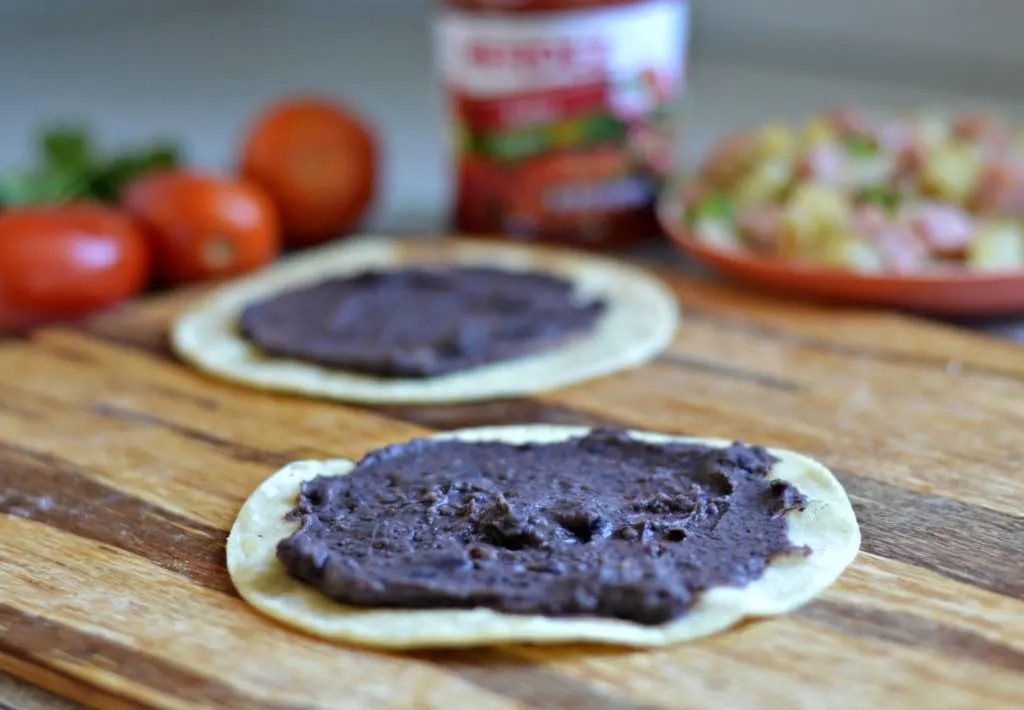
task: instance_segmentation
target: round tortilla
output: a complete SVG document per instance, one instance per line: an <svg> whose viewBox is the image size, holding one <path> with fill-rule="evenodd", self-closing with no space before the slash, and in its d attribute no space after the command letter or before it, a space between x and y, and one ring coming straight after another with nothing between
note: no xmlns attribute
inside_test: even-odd
<svg viewBox="0 0 1024 710"><path fill-rule="evenodd" d="M787 512L789 537L795 545L808 545L813 551L808 557L777 557L760 578L743 587L715 587L704 593L685 616L660 626L647 626L621 620L592 617L561 618L507 614L485 609L421 610L348 606L332 601L311 586L290 577L276 557L277 543L297 530L297 522L285 519L296 503L301 483L318 475L345 475L355 464L345 460L295 462L278 471L253 493L241 510L227 541L227 566L234 585L245 600L269 616L314 635L334 640L395 649L457 647L516 642L539 643L593 642L642 647L667 645L697 638L726 629L744 618L784 614L822 593L853 560L860 546L860 532L850 503L840 483L824 466L802 455L788 451L770 449L779 460L769 476L793 482L809 500L805 510ZM587 428L527 425L470 429L441 434L434 438L454 438L465 441L554 442L585 434ZM634 438L655 442L688 442L720 447L731 443L721 439L702 439L633 431Z"/></svg>
<svg viewBox="0 0 1024 710"><path fill-rule="evenodd" d="M347 401L382 404L419 404L460 402L518 396L561 387L643 364L665 349L677 327L678 311L674 297L661 283L641 270L611 260L564 250L476 240L363 237L290 258L264 271L222 287L178 318L171 334L172 346L182 358L214 376L260 388ZM423 262L488 265L513 270L542 270L571 280L583 297L604 297L608 307L592 331L534 354L432 378L382 378L263 354L240 334L237 325L238 314L249 304L328 277L358 272L370 268L395 268Z"/></svg>

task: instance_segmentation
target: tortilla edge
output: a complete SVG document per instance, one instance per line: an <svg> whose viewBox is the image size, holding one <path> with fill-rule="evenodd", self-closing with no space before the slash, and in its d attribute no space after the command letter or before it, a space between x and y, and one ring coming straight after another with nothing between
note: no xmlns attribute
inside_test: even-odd
<svg viewBox="0 0 1024 710"><path fill-rule="evenodd" d="M784 614L819 596L852 563L860 547L860 533L851 504L839 481L823 465L799 453L778 449L770 450L780 460L770 476L786 478L810 498L806 510L787 513L790 538L795 544L808 544L814 552L806 558L784 558L772 562L763 576L742 588L716 587L704 593L686 616L655 628L621 620L597 618L560 618L505 614L486 609L438 610L366 609L346 606L328 599L312 587L290 577L275 556L277 542L293 532L296 526L283 518L292 508L301 482L317 475L344 475L355 465L347 460L293 462L266 480L244 504L227 540L228 571L240 595L257 610L288 625L326 639L388 649L451 648L510 643L556 643L587 642L638 647L664 646L703 637L729 628L745 618ZM504 427L485 427L449 432L433 437L515 442L563 440L589 431L588 427L559 427L544 425L520 425ZM732 443L727 440L672 436L632 430L631 435L647 440L698 443L719 447Z"/></svg>
<svg viewBox="0 0 1024 710"><path fill-rule="evenodd" d="M171 329L170 342L178 356L197 369L224 380L266 390L366 404L433 404L465 402L520 396L557 389L636 367L656 357L672 342L680 317L677 301L665 285L642 269L601 257L554 248L468 239L408 240L377 236L364 236L291 257L263 271L224 285L178 316ZM236 330L237 313L246 305L277 292L334 273L346 273L370 266L392 266L431 259L454 263L476 263L508 268L534 268L567 278L584 291L605 296L610 306L594 331L539 353L454 374L422 379L379 378L294 360L262 356Z"/></svg>

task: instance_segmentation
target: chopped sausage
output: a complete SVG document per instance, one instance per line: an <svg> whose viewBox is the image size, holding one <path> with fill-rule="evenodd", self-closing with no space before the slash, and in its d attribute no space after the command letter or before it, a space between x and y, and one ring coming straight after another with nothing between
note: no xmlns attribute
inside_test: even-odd
<svg viewBox="0 0 1024 710"><path fill-rule="evenodd" d="M871 122L867 117L855 109L848 107L839 107L827 112L825 117L831 127L840 135L870 136L872 127Z"/></svg>
<svg viewBox="0 0 1024 710"><path fill-rule="evenodd" d="M971 241L975 226L970 216L963 210L955 206L940 204L928 204L915 211L909 220L909 225L919 239L933 251L942 254L952 254L961 253Z"/></svg>
<svg viewBox="0 0 1024 710"><path fill-rule="evenodd" d="M873 204L865 204L857 207L853 217L853 228L855 233L861 236L869 238L873 238L879 234L887 225L889 220L881 207Z"/></svg>
<svg viewBox="0 0 1024 710"><path fill-rule="evenodd" d="M755 132L742 132L727 137L717 144L705 164L704 171L706 176L711 183L719 187L727 187L750 168L758 156L757 152L759 141L759 134Z"/></svg>
<svg viewBox="0 0 1024 710"><path fill-rule="evenodd" d="M928 159L929 151L927 144L920 137L912 136L904 146L896 152L896 164L895 171L897 178L911 178L917 176L923 169Z"/></svg>
<svg viewBox="0 0 1024 710"><path fill-rule="evenodd" d="M679 196L684 207L688 209L695 207L704 201L711 191L710 187L704 182L698 179L687 181L680 189Z"/></svg>
<svg viewBox="0 0 1024 710"><path fill-rule="evenodd" d="M1008 145L1010 138L1009 131L990 116L982 113L966 113L958 115L954 118L952 127L954 136L960 140L983 143L995 148L1003 148Z"/></svg>
<svg viewBox="0 0 1024 710"><path fill-rule="evenodd" d="M919 270L925 263L928 251L926 246L917 237L908 225L897 225L893 224L885 227L875 235L874 241L889 268L894 271L901 273L909 273Z"/></svg>
<svg viewBox="0 0 1024 710"><path fill-rule="evenodd" d="M800 178L812 181L822 186L829 187L836 187L841 185L843 181L844 158L841 150L836 144L822 144L811 149L797 167L797 173Z"/></svg>
<svg viewBox="0 0 1024 710"><path fill-rule="evenodd" d="M881 126L878 132L877 138L879 146L885 153L898 154L913 142L914 136L912 128L904 121L888 121Z"/></svg>
<svg viewBox="0 0 1024 710"><path fill-rule="evenodd" d="M739 216L738 225L739 231L745 242L752 251L759 254L767 255L776 253L782 230L783 212L778 205L762 205L747 210Z"/></svg>
<svg viewBox="0 0 1024 710"><path fill-rule="evenodd" d="M983 168L970 200L971 207L979 213L985 215L1001 214L1005 216L1024 218L1024 172L1007 161L998 161Z"/></svg>

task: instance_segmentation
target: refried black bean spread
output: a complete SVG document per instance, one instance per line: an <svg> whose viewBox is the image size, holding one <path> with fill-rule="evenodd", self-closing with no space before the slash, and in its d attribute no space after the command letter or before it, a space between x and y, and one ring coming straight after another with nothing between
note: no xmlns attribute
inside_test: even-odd
<svg viewBox="0 0 1024 710"><path fill-rule="evenodd" d="M742 586L758 578L776 555L810 553L788 540L785 512L805 505L805 497L787 481L766 479L775 459L764 449L736 443L726 448L641 442L616 429L593 429L588 435L558 443L518 445L420 439L369 453L348 476L320 477L304 483L294 516L301 528L278 544L277 555L292 576L310 584L335 601L354 605L414 608L488 608L514 614L611 617L652 625L683 616L701 591L720 585Z"/></svg>
<svg viewBox="0 0 1024 710"><path fill-rule="evenodd" d="M445 267L437 266L388 271L369 271L346 277L332 278L311 286L282 293L247 307L240 316L242 334L265 353L378 376L421 378L451 373L535 352L591 330L606 308L602 300L580 301L571 282L546 273L514 271L485 267Z"/></svg>

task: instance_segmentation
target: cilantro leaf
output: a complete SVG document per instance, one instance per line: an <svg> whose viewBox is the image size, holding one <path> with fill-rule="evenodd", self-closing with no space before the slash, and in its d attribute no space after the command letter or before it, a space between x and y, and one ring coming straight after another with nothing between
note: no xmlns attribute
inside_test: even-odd
<svg viewBox="0 0 1024 710"><path fill-rule="evenodd" d="M147 151L126 153L115 157L97 168L90 177L90 193L97 199L112 202L117 200L121 191L127 183L139 175L156 170L175 167L179 162L178 150L172 145L158 145Z"/></svg>
<svg viewBox="0 0 1024 710"><path fill-rule="evenodd" d="M59 204L78 199L92 199L107 202L116 202L122 189L132 179L149 171L177 166L181 160L177 148L170 143L156 143L144 149L127 151L111 156L103 156L98 154L87 131L80 127L68 126L54 126L41 132L39 150L39 163L36 168L21 172L0 173L0 208L45 204Z"/></svg>
<svg viewBox="0 0 1024 710"><path fill-rule="evenodd" d="M886 210L890 211L895 210L898 205L899 197L897 190L893 186L885 185L875 185L860 189L858 197L861 202L874 204Z"/></svg>
<svg viewBox="0 0 1024 710"><path fill-rule="evenodd" d="M876 156L879 152L877 145L869 138L862 136L855 135L843 138L843 144L847 152L855 157L862 158L871 158Z"/></svg>
<svg viewBox="0 0 1024 710"><path fill-rule="evenodd" d="M60 204L86 196L88 192L88 181L83 174L75 171L61 170L50 170L32 173L0 175L0 206L7 208L45 204Z"/></svg>
<svg viewBox="0 0 1024 710"><path fill-rule="evenodd" d="M69 127L57 127L45 131L42 136L41 145L43 162L46 167L58 170L73 171L88 171L95 161L91 141L85 129Z"/></svg>
<svg viewBox="0 0 1024 710"><path fill-rule="evenodd" d="M704 219L716 221L722 221L731 223L734 219L734 208L731 200L726 196L720 193L711 193L706 197L694 208L693 212L695 221L700 219Z"/></svg>

